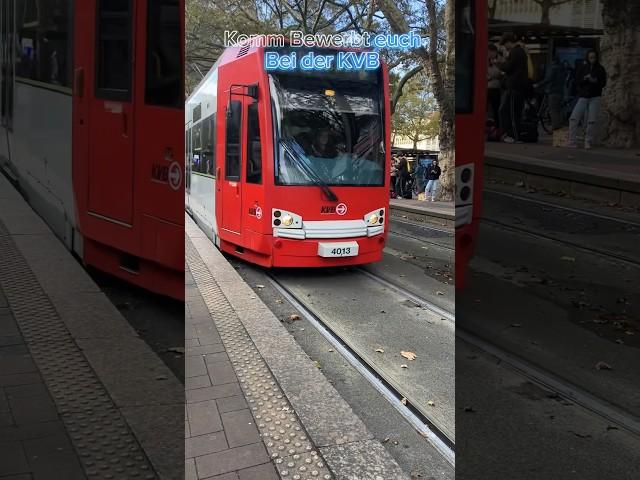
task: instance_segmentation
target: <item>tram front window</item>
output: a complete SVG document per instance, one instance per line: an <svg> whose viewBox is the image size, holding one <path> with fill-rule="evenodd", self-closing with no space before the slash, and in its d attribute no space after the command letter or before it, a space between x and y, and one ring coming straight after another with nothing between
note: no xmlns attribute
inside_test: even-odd
<svg viewBox="0 0 640 480"><path fill-rule="evenodd" d="M274 107L279 138L276 160L276 183L280 185L361 186L384 186L384 163L382 115L380 104L380 87L375 83L356 82L335 79L299 77L291 75L271 76Z"/></svg>

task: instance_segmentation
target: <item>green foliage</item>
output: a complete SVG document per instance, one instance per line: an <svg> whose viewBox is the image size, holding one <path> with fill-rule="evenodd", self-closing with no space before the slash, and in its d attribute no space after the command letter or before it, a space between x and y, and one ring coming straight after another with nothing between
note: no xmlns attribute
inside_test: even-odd
<svg viewBox="0 0 640 480"><path fill-rule="evenodd" d="M418 77L414 77L404 86L404 93L398 102L394 116L392 118L392 135L404 137L410 139L415 145L423 140L433 138L438 135L440 126L440 117L436 100L426 87L424 78Z"/></svg>

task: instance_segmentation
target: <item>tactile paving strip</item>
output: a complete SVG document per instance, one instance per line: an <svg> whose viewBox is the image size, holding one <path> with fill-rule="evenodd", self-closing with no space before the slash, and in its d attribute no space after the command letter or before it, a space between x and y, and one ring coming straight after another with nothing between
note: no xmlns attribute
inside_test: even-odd
<svg viewBox="0 0 640 480"><path fill-rule="evenodd" d="M137 478L150 480L158 478L137 440L75 342L33 273L0 220L0 283L30 352L47 386L82 464L88 479L124 479Z"/></svg>
<svg viewBox="0 0 640 480"><path fill-rule="evenodd" d="M329 480L334 478L321 455L315 448L290 404L232 307L188 238L185 238L185 247L188 266L216 326L252 412L259 431L268 452L281 478L288 480Z"/></svg>

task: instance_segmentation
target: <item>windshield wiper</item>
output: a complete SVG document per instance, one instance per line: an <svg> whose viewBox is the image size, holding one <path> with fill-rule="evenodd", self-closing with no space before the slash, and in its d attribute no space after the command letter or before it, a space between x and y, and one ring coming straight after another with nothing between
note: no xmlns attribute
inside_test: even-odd
<svg viewBox="0 0 640 480"><path fill-rule="evenodd" d="M329 201L338 201L338 197L311 167L307 162L307 158L299 144L293 140L289 139L285 140L281 139L280 142L283 147L296 162L298 166L307 177L311 181L316 185L319 186Z"/></svg>

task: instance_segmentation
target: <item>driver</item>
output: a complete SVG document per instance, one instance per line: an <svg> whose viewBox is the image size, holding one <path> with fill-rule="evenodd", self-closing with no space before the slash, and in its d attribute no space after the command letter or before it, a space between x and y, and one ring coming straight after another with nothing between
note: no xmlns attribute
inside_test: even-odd
<svg viewBox="0 0 640 480"><path fill-rule="evenodd" d="M318 132L311 145L311 154L316 157L327 158L335 158L338 154L335 143L332 140L329 130L325 128L321 128Z"/></svg>

